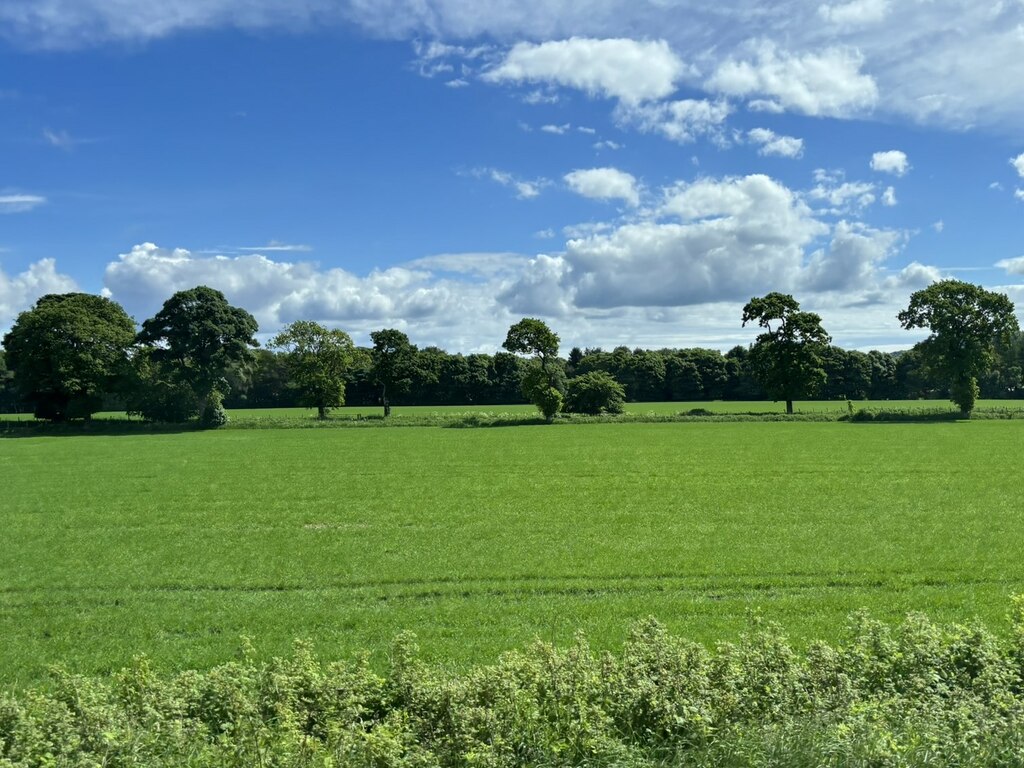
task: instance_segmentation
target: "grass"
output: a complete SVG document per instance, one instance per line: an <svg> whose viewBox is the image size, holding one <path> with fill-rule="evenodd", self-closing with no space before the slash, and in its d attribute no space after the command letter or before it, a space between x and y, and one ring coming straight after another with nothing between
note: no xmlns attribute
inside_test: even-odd
<svg viewBox="0 0 1024 768"><path fill-rule="evenodd" d="M5 479L0 520L4 537L0 576L0 685L19 687L41 679L48 664L62 662L83 673L107 673L146 651L159 668L207 667L234 655L244 634L266 655L285 653L296 636L312 638L319 653L336 657L364 648L381 651L402 628L417 632L426 657L462 668L539 637L564 644L581 628L597 647L616 647L632 620L655 614L675 633L708 643L737 636L752 607L777 620L799 641L832 638L849 613L864 606L886 620L920 609L942 622L978 616L1000 625L1011 593L1024 590L1024 516L1019 499L1019 458L1024 430L1014 420L927 424L754 423L610 424L505 429L237 430L104 436L31 437L0 441L0 472Z"/></svg>

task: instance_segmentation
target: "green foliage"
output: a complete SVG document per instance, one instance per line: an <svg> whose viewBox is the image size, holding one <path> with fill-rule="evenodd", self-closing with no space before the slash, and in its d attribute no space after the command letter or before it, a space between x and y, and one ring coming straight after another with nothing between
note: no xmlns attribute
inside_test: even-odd
<svg viewBox="0 0 1024 768"><path fill-rule="evenodd" d="M790 295L774 292L760 298L752 298L743 309L742 325L755 321L766 331L758 336L750 353L751 370L768 393L777 399L786 401L787 413L793 413L793 400L811 396L821 387L826 377L822 357L830 338L822 327L820 316L814 313L800 311L798 302Z"/></svg>
<svg viewBox="0 0 1024 768"><path fill-rule="evenodd" d="M512 353L533 356L536 365L528 369L522 380L522 393L527 400L535 405L547 421L551 423L563 406L564 372L558 357L559 337L543 321L532 318L524 318L509 328L503 348Z"/></svg>
<svg viewBox="0 0 1024 768"><path fill-rule="evenodd" d="M988 291L979 286L956 280L942 280L912 294L908 308L899 313L898 318L904 329L928 328L932 335L918 346L929 369L949 383L951 400L957 404L965 415L970 414L979 394L977 381L993 365L997 345L1006 345L1019 330L1012 301L1004 294Z"/></svg>
<svg viewBox="0 0 1024 768"><path fill-rule="evenodd" d="M144 322L137 338L138 342L146 347L137 376L138 388L160 390L155 394L135 388L130 409L149 419L160 421L178 420L184 413L190 417L203 411L213 392L227 395L229 375L253 361L251 347L258 346L254 336L259 326L250 313L229 304L221 292L205 286L175 293L155 316Z"/></svg>
<svg viewBox="0 0 1024 768"><path fill-rule="evenodd" d="M370 376L379 389L385 417L389 416L391 411L390 396L408 391L416 378L430 379L430 374L419 365L418 350L405 333L395 329L385 329L371 333L372 344Z"/></svg>
<svg viewBox="0 0 1024 768"><path fill-rule="evenodd" d="M1016 598L1011 640L1002 642L980 625L939 626L916 614L894 627L855 614L841 644L814 643L803 653L793 648L779 628L755 616L738 643L721 643L712 650L672 635L653 618L636 623L618 652L594 652L582 634L566 647L540 642L457 676L422 660L413 635L404 632L394 640L386 673L375 673L364 655L353 661L323 661L298 642L290 655L258 663L247 644L238 659L207 671L159 675L142 656L107 682L55 670L48 688L0 698L0 765L13 767L46 765L189 766L355 766L399 768L560 765L649 767L669 765L815 766L859 765L904 768L933 765L1018 766L1024 746L1024 698L1021 693L1021 602Z"/></svg>
<svg viewBox="0 0 1024 768"><path fill-rule="evenodd" d="M219 392L214 391L208 399L200 416L200 426L205 429L216 429L227 425L229 418L223 406L223 399Z"/></svg>
<svg viewBox="0 0 1024 768"><path fill-rule="evenodd" d="M570 413L578 413L595 415L604 414L621 414L624 410L625 391L622 386L610 375L602 371L591 371L568 381L565 400L565 410Z"/></svg>
<svg viewBox="0 0 1024 768"><path fill-rule="evenodd" d="M24 400L31 404L37 417L57 421L89 417L101 408L104 394L116 391L128 365L128 353L135 336L134 323L119 305L107 298L81 293L43 295L32 309L20 314L3 342L6 353L6 365L15 371L15 384Z"/></svg>
<svg viewBox="0 0 1024 768"><path fill-rule="evenodd" d="M302 403L317 408L319 418L326 418L329 409L345 405L345 379L353 360L355 348L349 334L337 329L330 329L311 321L296 321L287 326L270 342L270 347L285 349L287 366L292 385L300 390Z"/></svg>

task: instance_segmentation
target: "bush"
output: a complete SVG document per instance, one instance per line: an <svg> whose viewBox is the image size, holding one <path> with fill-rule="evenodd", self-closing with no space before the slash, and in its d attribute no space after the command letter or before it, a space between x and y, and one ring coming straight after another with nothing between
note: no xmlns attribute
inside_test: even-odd
<svg viewBox="0 0 1024 768"><path fill-rule="evenodd" d="M370 667L367 654L352 662L321 662L303 643L287 658L258 663L247 645L238 659L207 671L163 676L143 658L108 679L85 678L58 671L45 689L14 695L0 692L0 766L323 766L522 766L527 765L676 766L1020 766L1024 747L1024 695L1020 686L1024 652L1024 601L1015 599L1010 636L1003 640L978 626L938 626L917 615L892 628L859 614L853 617L844 642L835 647L816 642L805 651L794 650L778 628L754 617L750 630L737 641L709 648L672 636L653 618L637 623L619 652L594 652L582 636L564 649L538 641L524 650L505 654L493 664L457 675L421 660L412 635L398 636L383 677Z"/></svg>
<svg viewBox="0 0 1024 768"><path fill-rule="evenodd" d="M591 371L568 381L564 408L567 412L593 415L608 414L619 414L624 412L625 390L611 375L604 371Z"/></svg>
<svg viewBox="0 0 1024 768"><path fill-rule="evenodd" d="M228 417L223 405L223 399L219 392L213 392L209 398L200 417L200 426L205 429L215 429L225 426L228 422Z"/></svg>

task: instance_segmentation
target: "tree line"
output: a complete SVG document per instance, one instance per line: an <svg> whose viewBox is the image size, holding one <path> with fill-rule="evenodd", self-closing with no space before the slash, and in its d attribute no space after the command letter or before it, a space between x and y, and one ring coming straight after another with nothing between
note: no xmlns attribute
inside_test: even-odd
<svg viewBox="0 0 1024 768"><path fill-rule="evenodd" d="M231 306L219 291L203 286L175 293L155 316L137 326L120 305L104 297L80 293L46 295L17 318L0 349L0 412L31 410L38 418L56 421L86 419L99 410L121 410L157 422L199 421L213 428L225 422L224 408L310 406L322 417L340 405L379 405L387 417L392 405L491 405L532 402L549 421L559 412L616 413L629 401L778 400L792 413L794 400L810 398L859 400L950 398L968 415L977 398L1014 398L1024 395L1024 341L1007 296L948 279L916 293L898 319L905 328L929 328L928 339L901 353L849 351L833 345L817 314L802 311L794 297L776 292L750 299L739 321L761 329L752 344L722 352L710 349L572 348L561 357L559 336L542 321L527 317L512 326L497 354L452 354L436 347L418 348L402 330L384 329L371 333L371 347L357 347L346 332L303 319L286 326L261 350L256 340L257 322L246 310Z"/></svg>

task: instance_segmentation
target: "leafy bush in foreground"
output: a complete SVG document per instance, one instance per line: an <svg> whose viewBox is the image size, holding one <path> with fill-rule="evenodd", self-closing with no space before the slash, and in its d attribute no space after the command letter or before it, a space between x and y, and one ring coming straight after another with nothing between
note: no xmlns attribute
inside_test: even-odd
<svg viewBox="0 0 1024 768"><path fill-rule="evenodd" d="M208 766L314 766L722 765L735 766L814 765L833 766L1020 765L1024 759L1024 600L1016 598L1011 639L1002 641L978 626L939 627L916 615L893 629L862 616L854 617L847 642L835 648L819 643L799 654L774 627L758 623L737 644L722 644L713 650L671 636L653 619L636 625L619 654L593 652L581 636L569 649L539 643L460 676L447 674L420 661L410 634L396 639L387 675L377 675L365 660L322 663L301 643L290 658L259 664L244 649L240 659L211 670L163 677L154 673L144 657L106 682L55 671L50 689L0 699L0 766Z"/></svg>

